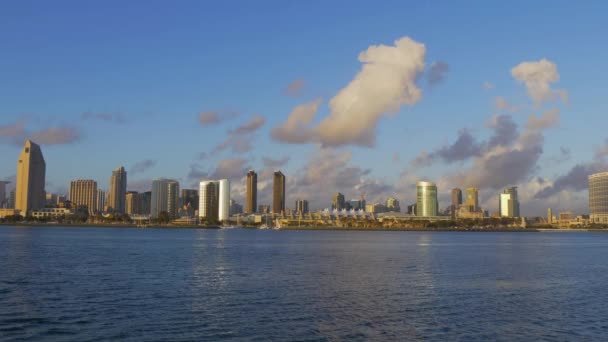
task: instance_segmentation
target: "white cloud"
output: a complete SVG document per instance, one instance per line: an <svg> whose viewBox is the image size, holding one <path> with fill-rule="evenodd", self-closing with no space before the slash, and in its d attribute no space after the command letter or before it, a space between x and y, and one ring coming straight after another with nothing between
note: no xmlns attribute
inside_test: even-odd
<svg viewBox="0 0 608 342"><path fill-rule="evenodd" d="M546 59L542 59L538 61L523 62L511 69L511 75L517 80L526 86L528 94L535 104L539 105L545 102L552 101L556 99L560 99L566 103L568 100L568 95L565 90L555 89L551 89L551 84L559 81L560 77L556 64Z"/></svg>

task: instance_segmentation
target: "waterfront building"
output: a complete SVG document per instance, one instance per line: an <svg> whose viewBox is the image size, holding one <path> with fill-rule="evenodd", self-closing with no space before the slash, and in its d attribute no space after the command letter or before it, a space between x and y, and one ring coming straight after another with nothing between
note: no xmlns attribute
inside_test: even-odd
<svg viewBox="0 0 608 342"><path fill-rule="evenodd" d="M548 208L547 213L547 223L549 224L553 224L553 218L552 209L550 208Z"/></svg>
<svg viewBox="0 0 608 342"><path fill-rule="evenodd" d="M366 204L365 208L365 212L368 213L375 214L388 212L389 210L386 205L379 203L375 203L371 204Z"/></svg>
<svg viewBox="0 0 608 342"><path fill-rule="evenodd" d="M111 211L118 213L125 213L125 205L127 186L127 173L122 166L112 171L112 177L111 175L108 202L108 206Z"/></svg>
<svg viewBox="0 0 608 342"><path fill-rule="evenodd" d="M400 204L398 200L394 198L390 197L386 200L386 207L388 211L399 212L400 212Z"/></svg>
<svg viewBox="0 0 608 342"><path fill-rule="evenodd" d="M409 215L416 216L417 214L417 210L416 210L417 205L415 202L414 204L408 205L407 208L407 214Z"/></svg>
<svg viewBox="0 0 608 342"><path fill-rule="evenodd" d="M273 181L273 213L280 214L284 212L285 208L285 191L286 193L285 185L286 181L285 176L281 171L278 170L274 172Z"/></svg>
<svg viewBox="0 0 608 342"><path fill-rule="evenodd" d="M250 213L255 213L257 206L257 173L253 170L249 170L247 174L246 198L245 213L252 214Z"/></svg>
<svg viewBox="0 0 608 342"><path fill-rule="evenodd" d="M75 214L75 209L61 208L42 208L31 212L31 216L37 219L52 219L63 218L67 216Z"/></svg>
<svg viewBox="0 0 608 342"><path fill-rule="evenodd" d="M257 214L269 214L271 209L270 205L264 204L262 204L258 206Z"/></svg>
<svg viewBox="0 0 608 342"><path fill-rule="evenodd" d="M152 218L158 218L161 212L166 212L170 218L176 218L178 213L179 191L179 182L169 179L160 178L153 180L152 187L151 197L150 214Z"/></svg>
<svg viewBox="0 0 608 342"><path fill-rule="evenodd" d="M470 187L465 190L466 192L466 200L465 205L469 207L469 211L471 212L475 212L478 210L479 206L478 193L478 189L475 187Z"/></svg>
<svg viewBox="0 0 608 342"><path fill-rule="evenodd" d="M73 208L79 209L85 206L89 215L95 215L97 207L97 182L93 180L75 180L70 182L69 197L71 203Z"/></svg>
<svg viewBox="0 0 608 342"><path fill-rule="evenodd" d="M101 189L97 188L96 201L96 212L100 213L104 212L104 211L106 204L106 192Z"/></svg>
<svg viewBox="0 0 608 342"><path fill-rule="evenodd" d="M7 208L10 209L15 209L16 201L16 192L17 191L13 190L9 193L9 195L7 203Z"/></svg>
<svg viewBox="0 0 608 342"><path fill-rule="evenodd" d="M184 208L188 207L188 205L196 210L198 210L198 196L199 190L193 189L182 189L182 207Z"/></svg>
<svg viewBox="0 0 608 342"><path fill-rule="evenodd" d="M228 178L216 181L212 180L208 181L203 181L199 183L199 217L204 219L222 221L228 221L230 214L230 184Z"/></svg>
<svg viewBox="0 0 608 342"><path fill-rule="evenodd" d="M341 211L341 210L346 208L345 202L345 198L343 194L339 192L337 192L333 195L332 202L332 210L336 210Z"/></svg>
<svg viewBox="0 0 608 342"><path fill-rule="evenodd" d="M138 192L134 191L129 191L126 193L125 206L125 210L126 214L131 215L141 214L139 212Z"/></svg>
<svg viewBox="0 0 608 342"><path fill-rule="evenodd" d="M608 224L608 172L603 172L590 175L588 178L589 186L589 198L590 220L593 223L597 223Z"/></svg>
<svg viewBox="0 0 608 342"><path fill-rule="evenodd" d="M295 210L297 214L307 214L309 211L309 204L307 200L299 199L295 201Z"/></svg>
<svg viewBox="0 0 608 342"><path fill-rule="evenodd" d="M6 185L11 183L7 181L0 181L0 208L5 208L7 203L6 189Z"/></svg>
<svg viewBox="0 0 608 342"><path fill-rule="evenodd" d="M364 210L364 212L366 207L366 203L365 199L361 198L362 199L351 199L349 202L350 206L351 207L346 209L359 210Z"/></svg>
<svg viewBox="0 0 608 342"><path fill-rule="evenodd" d="M453 188L451 191L451 203L452 207L454 210L458 209L459 206L462 205L463 200L462 197L462 190L459 188Z"/></svg>
<svg viewBox="0 0 608 342"><path fill-rule="evenodd" d="M145 191L147 192L138 193L137 197L138 205L137 203L139 214L140 215L150 215L151 213L151 206L152 192L150 191Z"/></svg>
<svg viewBox="0 0 608 342"><path fill-rule="evenodd" d="M416 206L417 216L426 217L438 216L438 209L437 188L435 183L423 181L417 182L417 201Z"/></svg>
<svg viewBox="0 0 608 342"><path fill-rule="evenodd" d="M17 168L14 209L20 210L22 216L27 216L29 211L44 208L46 200L45 193L45 185L46 165L40 146L28 139L22 149L17 164Z"/></svg>
<svg viewBox="0 0 608 342"><path fill-rule="evenodd" d="M499 198L499 213L501 217L509 217L511 218L520 217L520 205L518 200L518 196L517 187L511 187L504 189Z"/></svg>

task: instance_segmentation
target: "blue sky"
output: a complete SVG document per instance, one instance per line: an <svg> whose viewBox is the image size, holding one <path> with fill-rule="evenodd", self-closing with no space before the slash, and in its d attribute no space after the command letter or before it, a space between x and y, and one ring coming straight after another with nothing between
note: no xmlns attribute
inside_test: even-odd
<svg viewBox="0 0 608 342"><path fill-rule="evenodd" d="M521 130L530 115L559 107L559 123L543 132L542 155L516 185L529 188L550 186L574 166L593 163L595 151L605 143L608 106L602 97L606 92L608 49L601 43L608 32L605 20L608 5L600 1L582 3L555 1L489 3L485 1L424 3L397 1L257 1L136 1L76 2L3 1L0 5L0 136L0 179L13 177L19 148L7 132L21 122L28 134L53 127L69 127L81 137L59 144L43 144L49 191L64 191L72 178L93 178L106 188L111 170L123 164L128 169L145 160L153 161L144 172L128 175L134 185L156 177L179 178L184 186L195 183L192 164L201 172L222 177L221 160L240 160L234 167L264 169L263 158L290 158L282 167L288 178L305 177L321 148L314 143L289 144L270 138L272 128L284 123L295 106L321 98L323 102L315 118L315 124L330 114L329 101L353 80L362 67L357 55L372 45L390 45L404 36L426 45L425 70L417 79L423 97L412 106L403 105L393 117L381 117L374 131L377 138L374 147L347 144L331 149L331 153L351 155L344 169L360 168L354 176L385 187L370 196L394 195L407 202L413 197L402 183L425 177L449 188L471 184L456 184L449 175L475 166L475 156L453 163L438 162L414 169L410 162L424 151L430 152L456 141L460 129L466 128L481 142L493 133L486 127L492 116L501 112L494 104L498 95L520 109L507 113ZM511 76L511 69L522 62L545 59L555 64L561 79L550 86L567 91L569 102L532 104L525 87ZM245 137L254 147L245 153L209 152L227 138L227 131L244 124L256 115L264 118L265 124ZM442 81L432 87L424 79L431 65L439 60L450 66ZM200 125L200 112L235 112L241 114L214 125ZM330 193L337 189L352 197L360 196L362 183L349 188L322 189ZM556 192L552 199L557 207L568 208L570 196ZM298 79L305 85L294 95L285 95L284 88ZM490 204L496 189L481 189ZM584 192L577 198L579 211L584 211ZM580 185L575 184L562 190L579 192ZM318 191L299 189L301 197ZM544 178L542 184L531 185L533 178ZM484 81L493 84L493 89L483 89ZM100 119L84 119L83 112ZM202 151L209 155L201 161L198 156Z"/></svg>

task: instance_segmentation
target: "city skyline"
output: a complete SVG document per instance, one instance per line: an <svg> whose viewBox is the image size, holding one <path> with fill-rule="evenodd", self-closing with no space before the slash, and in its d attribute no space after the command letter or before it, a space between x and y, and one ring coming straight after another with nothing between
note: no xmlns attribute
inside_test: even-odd
<svg viewBox="0 0 608 342"><path fill-rule="evenodd" d="M113 8L112 27L100 33L93 28L107 25L106 12L74 7L71 12L57 10L62 4L42 4L33 9L19 4L7 5L0 25L4 32L17 32L2 37L8 52L0 63L6 85L0 128L0 153L10 162L0 164L0 180L9 180L8 191L15 185L14 159L27 137L43 146L47 160L47 191L66 195L72 179L94 179L100 188L109 191L109 171L123 164L129 177L128 191L147 191L156 177L176 179L183 187L196 189L200 179L230 179L235 200L246 205L244 176L249 168L258 171L258 204L272 204L272 171L280 167L287 176L285 204L306 198L313 208L331 207L331 194L341 192L349 199L365 196L371 204L393 196L406 205L416 202L416 181L424 179L437 183L440 208L450 204L450 188L479 188L479 207L497 211L497 194L507 187L517 186L524 216L544 216L548 207L588 213L587 175L608 170L606 135L601 129L607 107L598 97L608 51L592 38L605 32L602 15L608 6L599 2L576 8L578 19L565 25L558 19L575 10L574 3L549 8L528 3L525 16L515 6L480 4L474 5L477 16L467 15L467 7L449 4L438 10L411 4L381 4L343 9L329 3L321 7L292 4L293 8L242 5L267 21L245 31L252 20L221 5L196 12L197 3L168 10L155 3L139 10L146 14L137 29L125 25L136 12L127 8ZM207 22L235 24L236 31L211 32L198 24L203 19L172 21L176 14L203 12ZM401 56L398 61L410 61L392 71L410 82L395 82L377 63L388 52ZM49 22L22 27L16 20L24 14L45 15ZM150 41L145 37L158 28L158 18L164 18L166 40ZM341 109L346 97L360 99L352 113ZM305 23L306 13L319 20L310 30L296 29ZM98 59L109 51L122 51L121 58ZM352 97L355 84L362 84L367 91ZM565 47L564 41L577 41L577 52ZM490 30L478 30L488 24L484 17L494 17ZM112 42L107 46L92 44L91 39ZM572 131L587 133L573 142ZM386 94L396 94L399 103L391 103ZM427 24L435 20L447 23L441 27ZM76 33L68 23L82 23ZM74 57L75 48L88 58ZM31 60L37 55L47 56L40 61ZM120 149L111 148L109 142L120 144ZM373 92L382 83L382 93ZM147 136L168 137L166 141Z"/></svg>

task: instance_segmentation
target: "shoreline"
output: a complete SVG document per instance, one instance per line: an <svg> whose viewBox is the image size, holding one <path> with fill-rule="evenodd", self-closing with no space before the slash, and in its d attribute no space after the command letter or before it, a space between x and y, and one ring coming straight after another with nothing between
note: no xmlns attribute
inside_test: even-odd
<svg viewBox="0 0 608 342"><path fill-rule="evenodd" d="M291 231L377 231L388 232L392 231L399 232L490 232L504 232L527 233L550 232L608 232L608 229L586 228L579 228L575 229L569 228L510 228L506 227L498 228L472 228L458 227L416 228L404 227L382 228L368 228L338 227L334 226L328 227L319 227L303 226L301 227L286 227L279 229L262 229L266 230ZM0 228L4 226L11 227L69 228L110 228L125 229L129 228L144 229L191 229L214 230L224 229L219 226L179 225L152 225L143 227L137 225L119 224L121 225L107 224L51 224L29 223L0 223ZM243 226L230 229L235 229L262 230L261 228Z"/></svg>

